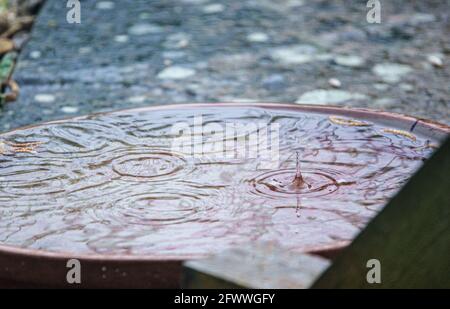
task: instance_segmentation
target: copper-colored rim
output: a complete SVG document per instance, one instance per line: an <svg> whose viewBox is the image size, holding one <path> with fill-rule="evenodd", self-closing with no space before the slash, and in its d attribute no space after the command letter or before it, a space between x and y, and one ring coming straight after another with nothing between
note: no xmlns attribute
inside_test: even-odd
<svg viewBox="0 0 450 309"><path fill-rule="evenodd" d="M296 111L338 115L368 120L402 129L408 130L414 125L414 132L435 139L442 139L450 133L450 126L436 122L411 116L389 112L358 108L349 108L332 106L271 103L203 103L201 104L178 104L146 107L93 114L87 116L75 117L22 127L0 134L6 136L17 131L49 124L61 123L70 120L76 121L99 115L112 115L127 112L136 112L154 110L166 110L187 108L234 107L249 107ZM9 258L17 262L23 260L33 263L41 264L46 263L64 263L70 259L76 258L88 264L97 265L119 264L124 265L139 264L152 265L164 265L178 273L181 261L192 258L191 256L167 256L161 257L145 255L123 255L81 254L61 252L53 252L41 250L20 248L8 245L0 244L0 261L4 262ZM333 246L316 246L307 252L327 256L330 251L333 255L350 242L344 242ZM4 265L0 264L0 278L15 280L12 273L3 271Z"/></svg>
<svg viewBox="0 0 450 309"><path fill-rule="evenodd" d="M437 130L441 135L450 133L450 126L436 121L399 113L396 113L373 109L363 108L344 107L329 105L319 105L284 103L189 103L185 104L176 104L158 105L113 111L94 113L83 116L62 118L61 120L48 121L36 124L25 126L1 133L0 135L7 135L16 131L27 129L43 125L61 123L70 120L76 121L89 118L94 116L119 114L125 112L135 112L153 110L167 110L185 108L214 107L252 107L259 108L296 110L301 111L314 113L331 114L345 116L357 117L376 120L380 121L384 119L394 121L398 121L402 122L406 125L411 125L417 122L431 129Z"/></svg>

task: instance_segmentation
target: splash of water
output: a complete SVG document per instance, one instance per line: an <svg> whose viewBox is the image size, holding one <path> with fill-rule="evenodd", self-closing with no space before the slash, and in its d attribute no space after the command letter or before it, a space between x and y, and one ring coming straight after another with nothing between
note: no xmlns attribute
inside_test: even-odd
<svg viewBox="0 0 450 309"><path fill-rule="evenodd" d="M301 189L307 187L310 189L312 186L310 183L306 182L306 181L302 174L301 169L301 167L300 154L298 150L296 153L296 171L294 179L292 181L292 188L299 193L301 193Z"/></svg>

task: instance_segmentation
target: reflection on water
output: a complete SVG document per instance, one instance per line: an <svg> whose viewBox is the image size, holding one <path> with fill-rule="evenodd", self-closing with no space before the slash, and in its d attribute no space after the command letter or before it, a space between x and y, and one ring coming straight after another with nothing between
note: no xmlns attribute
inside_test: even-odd
<svg viewBox="0 0 450 309"><path fill-rule="evenodd" d="M11 143L38 142L39 146L34 153L0 153L0 242L30 248L81 253L144 254L157 256L196 257L219 251L230 246L251 241L274 241L299 252L350 240L401 186L432 151L429 140L419 136L416 140L397 134L390 134L377 124L360 126L330 121L326 115L259 108L201 108L177 110L144 110L88 117L80 120L53 123L8 133L1 138ZM280 127L280 165L278 169L260 170L259 158L243 159L193 156L171 151L171 142L175 137L171 131L172 124L190 119L199 114L208 122L223 124L229 122L246 124L252 122L278 123Z"/></svg>

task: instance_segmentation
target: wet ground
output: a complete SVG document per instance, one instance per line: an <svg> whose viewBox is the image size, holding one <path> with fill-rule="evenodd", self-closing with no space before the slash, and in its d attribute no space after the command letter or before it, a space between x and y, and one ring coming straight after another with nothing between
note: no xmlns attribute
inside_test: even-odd
<svg viewBox="0 0 450 309"><path fill-rule="evenodd" d="M124 1L82 1L81 24L68 24L66 20L66 1L47 0L34 27L31 40L22 52L14 77L21 87L19 100L4 107L0 114L0 131L44 121L95 112L169 103L239 101L317 103L328 103L334 105L366 107L405 113L450 124L449 90L450 14L449 1L382 1L381 24L369 24L366 19L367 10L366 1L237 0L221 1L196 0Z"/></svg>

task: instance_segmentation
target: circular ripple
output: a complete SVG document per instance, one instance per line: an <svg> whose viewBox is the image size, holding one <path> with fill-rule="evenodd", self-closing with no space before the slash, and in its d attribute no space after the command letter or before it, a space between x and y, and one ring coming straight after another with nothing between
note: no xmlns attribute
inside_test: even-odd
<svg viewBox="0 0 450 309"><path fill-rule="evenodd" d="M194 215L198 212L197 197L193 195L183 193L151 192L124 197L112 203L110 207L94 210L93 216L98 220L107 221L113 224L115 223L121 226L126 225L150 225L154 226L163 225L178 224L190 221L195 220Z"/></svg>
<svg viewBox="0 0 450 309"><path fill-rule="evenodd" d="M133 152L128 153L119 158L113 160L113 170L122 177L134 180L153 181L158 181L167 180L175 177L179 177L181 172L186 172L186 169L189 164L185 158L179 154L163 150L150 149L144 153L140 152L139 153Z"/></svg>
<svg viewBox="0 0 450 309"><path fill-rule="evenodd" d="M20 173L14 172L17 170L17 166L12 164L9 166L2 167L0 170L0 195L7 197L7 196L28 197L44 196L61 193L65 191L67 176L62 168L58 166L49 166L43 167L38 164L32 164L32 162L28 162L28 164L19 166L21 169Z"/></svg>
<svg viewBox="0 0 450 309"><path fill-rule="evenodd" d="M6 153L0 157L0 241L9 245L75 253L130 254L146 254L158 256L202 257L245 242L274 241L298 253L321 247L335 247L338 240L350 240L371 215L375 214L433 150L430 144L439 142L434 136L417 136L417 141L413 142L392 134L383 134L384 125L376 124L365 129L331 124L327 115L291 110L230 107L201 109L139 110L45 124L0 135L0 140L14 143L43 142L34 153ZM203 124L216 123L227 131L227 123L236 123L236 140L242 140L253 132L254 124L279 124L281 169L268 172L255 171L264 157L253 158L216 159L212 148L210 157L197 157L172 152L171 144L178 135L170 130L170 124L187 123L192 133L195 115L203 115ZM304 180L310 185L293 185L296 164L292 155L299 151ZM223 140L221 134L206 133L198 145L195 138L190 142L196 146L212 145ZM258 136L258 149L266 149L267 144L261 143Z"/></svg>
<svg viewBox="0 0 450 309"><path fill-rule="evenodd" d="M45 150L54 155L71 154L75 153L79 156L96 154L101 151L105 151L109 146L121 140L124 136L123 132L119 128L106 123L102 123L88 120L76 122L69 121L62 123L56 123L45 126L40 126L31 129L45 142Z"/></svg>
<svg viewBox="0 0 450 309"><path fill-rule="evenodd" d="M308 170L302 171L303 178L305 183L301 186L296 186L294 182L296 171L295 169L282 169L284 170L271 171L260 175L248 181L252 193L269 197L289 197L300 194L305 197L314 196L314 197L326 195L338 190L339 186L339 182L333 177L321 171Z"/></svg>

